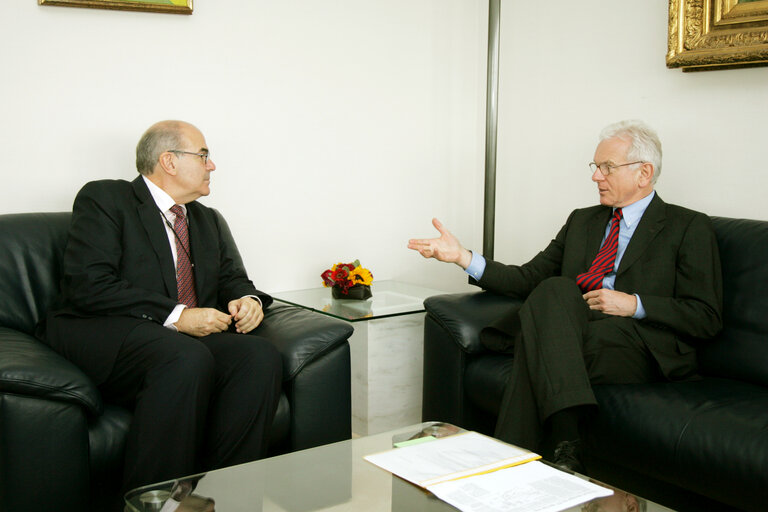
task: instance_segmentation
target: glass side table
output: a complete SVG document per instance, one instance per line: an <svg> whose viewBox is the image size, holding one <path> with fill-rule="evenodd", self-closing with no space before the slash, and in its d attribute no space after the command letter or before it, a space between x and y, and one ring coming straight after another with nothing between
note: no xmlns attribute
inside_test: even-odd
<svg viewBox="0 0 768 512"><path fill-rule="evenodd" d="M273 294L274 298L282 302L295 305L344 320L352 322L364 321L423 312L423 302L428 296L443 294L448 292L395 281L387 280L373 283L371 287L373 296L368 300L332 299L330 288L321 287L303 290L281 292Z"/></svg>
<svg viewBox="0 0 768 512"><path fill-rule="evenodd" d="M280 292L271 295L279 301L354 323L355 332L350 339L352 387L352 430L355 435L365 436L420 422L421 418L423 371L423 357L424 299L447 292L400 282L383 280L374 282L371 288L373 296L366 300L332 299L330 288L321 287L304 290Z"/></svg>

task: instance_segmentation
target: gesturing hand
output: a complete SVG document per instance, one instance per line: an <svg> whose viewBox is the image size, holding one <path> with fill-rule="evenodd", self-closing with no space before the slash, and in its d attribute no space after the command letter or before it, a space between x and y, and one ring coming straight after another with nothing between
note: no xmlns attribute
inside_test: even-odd
<svg viewBox="0 0 768 512"><path fill-rule="evenodd" d="M248 333L260 324L264 317L262 306L258 301L250 297L244 297L239 299L233 300L228 303L228 309L234 320L236 329L238 333Z"/></svg>
<svg viewBox="0 0 768 512"><path fill-rule="evenodd" d="M216 309L212 308L184 308L177 322L174 324L179 332L198 337L202 337L214 333L225 331L228 327L232 320L231 316Z"/></svg>
<svg viewBox="0 0 768 512"><path fill-rule="evenodd" d="M425 258L433 258L444 262L455 263L466 269L471 262L471 252L464 248L456 237L447 230L438 219L434 218L431 223L441 234L440 238L424 239L410 239L408 243L408 248L417 251Z"/></svg>

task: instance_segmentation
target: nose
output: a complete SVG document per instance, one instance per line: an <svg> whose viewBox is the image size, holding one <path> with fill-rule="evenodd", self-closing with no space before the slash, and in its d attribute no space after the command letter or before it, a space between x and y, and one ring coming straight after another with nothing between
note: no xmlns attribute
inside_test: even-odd
<svg viewBox="0 0 768 512"><path fill-rule="evenodd" d="M210 172L216 170L216 166L212 159L209 157L206 163L206 169Z"/></svg>
<svg viewBox="0 0 768 512"><path fill-rule="evenodd" d="M603 181L606 179L604 175L602 173L598 167L593 173L591 179L594 182L598 182Z"/></svg>

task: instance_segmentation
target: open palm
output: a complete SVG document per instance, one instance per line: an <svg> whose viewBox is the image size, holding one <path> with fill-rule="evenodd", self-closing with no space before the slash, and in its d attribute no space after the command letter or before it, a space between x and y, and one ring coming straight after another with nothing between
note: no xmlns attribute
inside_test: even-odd
<svg viewBox="0 0 768 512"><path fill-rule="evenodd" d="M434 258L440 261L459 264L465 269L471 260L471 253L463 247L459 241L451 232L446 229L438 219L434 218L432 221L433 226L437 229L441 236L439 238L423 239L410 239L407 248L418 251L424 258Z"/></svg>

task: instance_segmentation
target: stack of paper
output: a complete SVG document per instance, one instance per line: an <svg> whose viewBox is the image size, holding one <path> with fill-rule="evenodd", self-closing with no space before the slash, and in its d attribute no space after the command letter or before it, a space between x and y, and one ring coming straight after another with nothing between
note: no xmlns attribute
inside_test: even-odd
<svg viewBox="0 0 768 512"><path fill-rule="evenodd" d="M490 511L527 511L556 512L599 497L612 495L612 491L536 461L542 457L534 453L499 441L475 432L465 432L460 434L412 445L364 457L370 462L400 477L428 490L441 499L465 512Z"/></svg>

